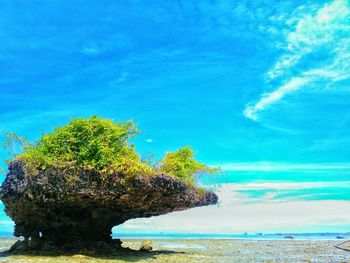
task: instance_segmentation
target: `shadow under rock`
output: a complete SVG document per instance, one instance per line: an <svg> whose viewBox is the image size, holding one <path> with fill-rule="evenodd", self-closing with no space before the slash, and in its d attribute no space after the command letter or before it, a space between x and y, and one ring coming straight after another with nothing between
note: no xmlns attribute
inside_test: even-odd
<svg viewBox="0 0 350 263"><path fill-rule="evenodd" d="M11 250L0 252L0 258L4 257L15 256L29 256L34 258L37 257L49 257L74 256L81 255L92 258L107 260L121 260L125 261L136 262L140 260L153 259L158 255L185 254L185 252L180 252L169 250L161 250L149 251L135 250L128 248L118 247L120 248L96 249L87 248L73 249L63 249L55 247L51 247L47 246L47 247L39 249L35 249L15 250L16 251Z"/></svg>

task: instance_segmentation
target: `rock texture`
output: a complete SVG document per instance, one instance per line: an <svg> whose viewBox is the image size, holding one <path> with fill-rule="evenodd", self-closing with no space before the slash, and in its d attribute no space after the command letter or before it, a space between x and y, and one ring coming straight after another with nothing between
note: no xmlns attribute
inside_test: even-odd
<svg viewBox="0 0 350 263"><path fill-rule="evenodd" d="M180 180L168 175L140 176L130 179L125 178L121 175L102 176L96 172L72 167L59 169L50 167L40 171L34 177L27 169L24 161L16 160L9 165L9 172L0 189L0 198L5 206L5 211L15 222L14 236L23 236L26 242L35 240L46 241L56 244L66 244L70 242L102 241L107 242L112 241L111 234L112 227L123 223L127 220L134 218L155 216L200 206L210 205L217 203L218 198L213 192L198 189L187 185Z"/></svg>

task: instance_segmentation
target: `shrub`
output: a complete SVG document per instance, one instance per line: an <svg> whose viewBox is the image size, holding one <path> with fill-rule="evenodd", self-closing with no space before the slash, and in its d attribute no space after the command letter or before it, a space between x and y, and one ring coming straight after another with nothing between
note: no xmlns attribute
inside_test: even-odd
<svg viewBox="0 0 350 263"><path fill-rule="evenodd" d="M26 143L23 153L18 156L25 159L36 167L43 168L50 165L57 166L71 164L81 167L103 171L113 165L120 166L127 163L133 163L135 167L143 167L139 156L135 151L133 145L129 144L128 140L134 137L137 133L136 125L131 121L115 123L110 120L102 119L95 116L87 119L79 118L73 120L67 125L55 129L53 133L45 134L36 142L32 145ZM124 169L126 173L131 169Z"/></svg>
<svg viewBox="0 0 350 263"><path fill-rule="evenodd" d="M194 181L194 175L199 172L208 173L213 173L219 170L215 168L210 168L207 166L198 162L194 158L194 151L189 148L191 147L187 146L180 149L176 152L172 153L172 152L167 153L165 157L161 162L160 168L162 172L172 175L181 179L186 182L193 183Z"/></svg>

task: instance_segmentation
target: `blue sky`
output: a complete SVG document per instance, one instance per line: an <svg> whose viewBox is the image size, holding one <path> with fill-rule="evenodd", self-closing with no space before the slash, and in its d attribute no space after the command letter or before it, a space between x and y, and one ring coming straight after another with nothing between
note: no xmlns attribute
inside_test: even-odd
<svg viewBox="0 0 350 263"><path fill-rule="evenodd" d="M147 220L130 221L119 231L194 231L219 232L224 230L219 226L231 227L231 232L298 230L321 231L350 229L349 201L350 91L350 2L345 0L323 1L274 1L268 0L246 1L103 1L44 1L5 0L0 2L0 130L9 130L34 140L44 131L49 132L55 127L66 123L73 117L97 115L118 120L133 119L144 132L134 141L142 154L154 153L157 157L188 144L197 151L197 158L209 164L222 166L227 172L226 176L198 182L209 188L218 183L222 202L219 206L190 211ZM222 222L211 228L211 223L203 221L202 228L190 222L212 213L221 214ZM0 224L7 232L12 226L11 221L0 212ZM323 211L331 205L335 210L333 216ZM187 220L190 227L183 229L178 222ZM309 206L319 208L308 216ZM263 213L266 220L252 220ZM289 218L279 220L282 210ZM289 221L306 225L303 229ZM6 158L6 153L2 151L0 158Z"/></svg>

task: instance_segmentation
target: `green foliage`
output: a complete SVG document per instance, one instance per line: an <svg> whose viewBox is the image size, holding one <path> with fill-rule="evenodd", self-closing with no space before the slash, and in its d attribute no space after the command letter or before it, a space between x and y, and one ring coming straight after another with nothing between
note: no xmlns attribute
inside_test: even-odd
<svg viewBox="0 0 350 263"><path fill-rule="evenodd" d="M191 147L187 146L180 149L176 152L172 153L171 152L167 153L165 157L161 162L160 170L164 173L172 175L181 179L186 182L190 183L194 183L194 175L199 172L208 173L214 173L219 170L215 168L210 168L207 166L198 162L194 158L194 151L189 148Z"/></svg>
<svg viewBox="0 0 350 263"><path fill-rule="evenodd" d="M43 169L49 166L59 167L74 166L97 170L102 174L112 175L113 174L121 174L127 177L132 177L138 175L149 175L161 172L166 173L179 178L189 183L194 184L194 174L198 172L214 173L216 170L199 163L193 157L194 153L188 146L174 153L167 153L165 158L160 161L160 166L155 166L153 161L149 158L143 161L129 142L138 132L136 125L131 121L115 123L107 119L102 119L95 116L87 119L81 118L74 119L68 124L62 127L56 128L53 133L47 134L43 134L41 138L33 144L28 143L28 141L12 133L8 133L4 146L7 149L20 145L23 152L20 154L13 153L13 158L24 158L28 167L35 175L38 170Z"/></svg>

